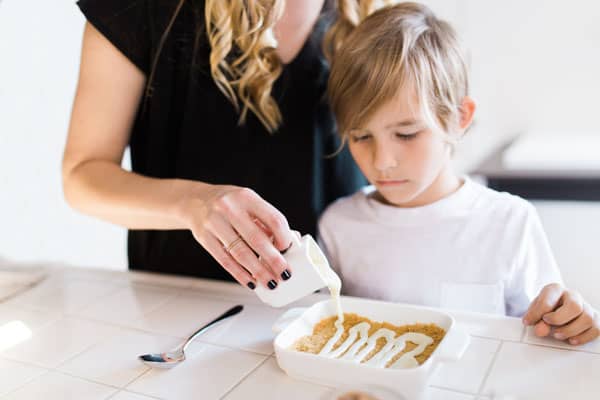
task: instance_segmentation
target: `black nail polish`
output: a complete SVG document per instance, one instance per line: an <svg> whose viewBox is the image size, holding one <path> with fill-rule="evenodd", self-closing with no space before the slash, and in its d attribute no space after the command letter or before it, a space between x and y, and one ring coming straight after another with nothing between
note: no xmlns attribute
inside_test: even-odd
<svg viewBox="0 0 600 400"><path fill-rule="evenodd" d="M287 280L291 278L291 274L288 269L284 270L281 274L281 276L283 280Z"/></svg>
<svg viewBox="0 0 600 400"><path fill-rule="evenodd" d="M254 282L251 281L247 283L248 288L251 288L249 289L254 290L256 287L254 283Z"/></svg>
<svg viewBox="0 0 600 400"><path fill-rule="evenodd" d="M273 280L270 280L268 283L268 285L269 289L273 290L277 287L277 283Z"/></svg>

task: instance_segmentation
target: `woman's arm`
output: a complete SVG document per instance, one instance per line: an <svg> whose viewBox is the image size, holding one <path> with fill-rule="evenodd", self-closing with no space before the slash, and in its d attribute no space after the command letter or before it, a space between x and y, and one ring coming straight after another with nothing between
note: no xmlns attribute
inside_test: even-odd
<svg viewBox="0 0 600 400"><path fill-rule="evenodd" d="M62 166L63 186L66 199L72 207L82 212L131 229L190 229L198 241L227 270L242 284L257 280L266 285L270 280L278 281L282 272L288 268L284 259L277 250L286 248L291 241L291 234L285 217L251 190L234 186L214 185L188 180L150 178L124 170L120 165L143 93L146 79L144 74L89 23L85 27L82 52L80 74ZM233 242L240 235L245 241L228 252L222 247ZM268 232L264 233L253 220L259 219ZM270 268L263 266L254 253L260 254ZM275 245L268 237L273 234Z"/></svg>
<svg viewBox="0 0 600 400"><path fill-rule="evenodd" d="M170 208L187 185L174 181L150 179L123 170L120 166L124 151L128 143L130 132L145 85L145 75L91 25L86 23L83 42L79 82L74 103L68 137L64 155L62 171L65 196L69 204L80 211L132 229L154 228L159 229L170 229L183 228L182 222Z"/></svg>

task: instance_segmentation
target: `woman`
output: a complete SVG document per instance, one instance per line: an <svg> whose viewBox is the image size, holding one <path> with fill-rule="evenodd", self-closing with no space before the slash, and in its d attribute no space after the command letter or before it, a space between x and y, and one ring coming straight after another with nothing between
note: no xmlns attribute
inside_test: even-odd
<svg viewBox="0 0 600 400"><path fill-rule="evenodd" d="M80 75L63 162L63 187L68 204L80 211L129 228L128 255L130 268L219 279L234 279L253 290L258 283L272 289L293 274L281 254L291 243L291 228L314 234L317 217L326 205L338 197L354 192L364 181L346 152L331 158L338 145L332 118L323 98L328 71L321 49L326 30L325 48L331 55L338 46L337 35L374 10L376 1L340 1L336 6L325 0L80 0L78 4L88 21L84 33ZM132 172L124 170L120 165L125 148L131 147ZM338 21L328 28L335 14Z"/></svg>

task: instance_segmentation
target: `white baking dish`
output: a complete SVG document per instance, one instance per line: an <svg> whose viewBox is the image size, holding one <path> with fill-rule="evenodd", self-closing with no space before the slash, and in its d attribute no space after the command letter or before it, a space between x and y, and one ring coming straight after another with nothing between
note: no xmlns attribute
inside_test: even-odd
<svg viewBox="0 0 600 400"><path fill-rule="evenodd" d="M342 297L341 301L344 313L355 313L375 321L384 321L396 325L402 325L418 323L434 323L447 331L446 335L427 361L417 367L405 369L383 369L339 359L332 359L313 354L300 352L290 349L297 340L304 336L312 334L313 327L324 318L337 315L332 300L318 302L309 308L288 310L273 326L274 331L279 332L274 341L275 352L278 364L290 377L329 386L368 385L380 385L391 389L411 400L423 399L428 380L441 362L456 361L462 356L469 343L470 339L468 335L456 327L454 319L446 313L429 308L356 298Z"/></svg>

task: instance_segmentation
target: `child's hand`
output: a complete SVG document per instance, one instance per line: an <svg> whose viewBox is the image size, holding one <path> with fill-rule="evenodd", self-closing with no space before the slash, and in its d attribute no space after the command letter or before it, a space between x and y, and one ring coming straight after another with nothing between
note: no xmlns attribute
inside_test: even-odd
<svg viewBox="0 0 600 400"><path fill-rule="evenodd" d="M524 325L535 325L534 331L537 336L547 336L551 334L558 340L568 340L570 344L577 345L584 344L597 338L600 334L600 319L597 312L587 303L583 299L579 293L565 288L558 284L549 284L542 289L540 293L532 302L523 319Z"/></svg>

